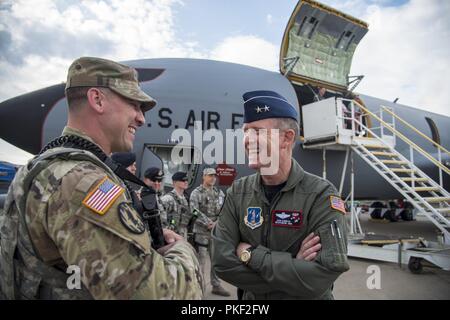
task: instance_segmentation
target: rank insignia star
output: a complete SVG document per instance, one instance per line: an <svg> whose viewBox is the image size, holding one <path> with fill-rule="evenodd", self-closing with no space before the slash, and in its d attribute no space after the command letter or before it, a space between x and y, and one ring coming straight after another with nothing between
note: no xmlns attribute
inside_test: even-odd
<svg viewBox="0 0 450 320"><path fill-rule="evenodd" d="M255 110L256 110L256 113L261 113L262 111L262 107L261 109L258 105Z"/></svg>
<svg viewBox="0 0 450 320"><path fill-rule="evenodd" d="M266 105L265 104L264 111L265 112L266 112L270 111L270 107L269 107Z"/></svg>

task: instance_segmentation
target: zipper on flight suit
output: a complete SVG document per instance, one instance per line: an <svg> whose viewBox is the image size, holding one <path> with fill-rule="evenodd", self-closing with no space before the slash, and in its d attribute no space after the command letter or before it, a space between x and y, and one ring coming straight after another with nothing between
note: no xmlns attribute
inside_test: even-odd
<svg viewBox="0 0 450 320"><path fill-rule="evenodd" d="M272 222L271 219L271 214L277 204L281 198L282 190L280 190L272 201L272 203L267 206L267 202L265 201L264 200L265 204L264 210L265 209L269 208L269 210L265 210L266 213L264 218L266 222L265 227L262 234L262 241L261 241L265 247L269 248L269 240ZM266 201L267 199L265 198L265 194L264 197Z"/></svg>

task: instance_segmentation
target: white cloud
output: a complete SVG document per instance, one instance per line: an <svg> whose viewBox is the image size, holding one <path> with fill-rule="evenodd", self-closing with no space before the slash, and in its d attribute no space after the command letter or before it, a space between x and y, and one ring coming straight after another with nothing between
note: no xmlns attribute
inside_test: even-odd
<svg viewBox="0 0 450 320"><path fill-rule="evenodd" d="M117 60L126 60L159 57L186 57L207 58L244 64L278 72L279 46L263 39L263 35L242 35L226 37L209 52L201 48L209 44L197 42L195 37L186 41L177 38L173 8L184 4L179 0L135 0L131 1L109 0L34 0L31 6L28 0L0 0L0 101L39 88L64 81L67 67L73 59L83 55L100 56ZM355 54L351 73L367 76L356 91L390 100L399 97L399 102L427 110L450 115L450 92L447 88L450 76L450 0L413 0L399 7L389 6L387 0L323 0L328 4L369 22L369 32L362 41ZM273 14L266 14L266 23L273 23Z"/></svg>
<svg viewBox="0 0 450 320"><path fill-rule="evenodd" d="M140 58L165 57L203 57L195 42L182 43L175 37L172 6L181 4L176 0L139 0L127 1L113 0L105 1L95 0L69 1L34 0L31 6L28 0L4 1L0 6L0 77L2 84L0 91L0 101L48 85L64 81L67 68L71 61L82 55L100 56L117 60L128 60Z"/></svg>
<svg viewBox="0 0 450 320"><path fill-rule="evenodd" d="M241 35L239 36L229 37L225 39L212 50L210 57L212 59L243 64L261 68L273 71L278 71L278 66L279 48L273 44L259 37L251 35Z"/></svg>
<svg viewBox="0 0 450 320"><path fill-rule="evenodd" d="M361 7L361 1L351 0L337 4L338 9L353 8L354 14L369 23L369 31L358 47L354 56L351 74L365 74L365 78L356 91L392 101L399 96L399 103L450 116L450 90L447 89L450 82L450 22L448 18L450 14L450 0L413 0L399 7L385 7L386 0L371 1L372 5Z"/></svg>
<svg viewBox="0 0 450 320"><path fill-rule="evenodd" d="M67 69L71 62L71 60L55 57L45 57L34 55L27 55L24 59L23 64L17 65L12 64L5 61L0 61L0 76L2 85L0 87L0 101L21 94L48 86L57 84L64 81L67 73Z"/></svg>
<svg viewBox="0 0 450 320"><path fill-rule="evenodd" d="M374 93L381 90L386 98L394 98L399 95L401 102L444 114L450 115L450 92L447 85L450 81L450 22L448 18L450 11L450 2L443 0L430 0L425 2L420 0L414 0L401 8L392 8L382 11L373 8L367 17L371 25L370 37L367 43L362 43L354 69L368 69L370 76L364 85L366 90ZM363 57L371 52L376 52L371 55L372 62L368 63Z"/></svg>

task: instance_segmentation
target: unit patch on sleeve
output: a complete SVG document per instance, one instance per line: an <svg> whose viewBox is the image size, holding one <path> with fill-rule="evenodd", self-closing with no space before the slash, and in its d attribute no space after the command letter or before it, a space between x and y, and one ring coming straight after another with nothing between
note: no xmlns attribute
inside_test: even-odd
<svg viewBox="0 0 450 320"><path fill-rule="evenodd" d="M341 198L334 196L330 196L331 207L334 209L339 211L345 214L346 214L345 203Z"/></svg>
<svg viewBox="0 0 450 320"><path fill-rule="evenodd" d="M82 202L85 206L97 213L101 215L105 214L118 197L124 192L124 188L115 183L106 176L84 199Z"/></svg>
<svg viewBox="0 0 450 320"><path fill-rule="evenodd" d="M139 215L132 210L130 205L125 202L123 202L119 204L118 208L120 221L122 222L123 226L127 228L130 231L135 234L140 234L144 233L145 229L145 226Z"/></svg>
<svg viewBox="0 0 450 320"><path fill-rule="evenodd" d="M299 228L302 226L303 218L302 211L282 210L273 210L272 213L272 224L273 226L282 227L286 227Z"/></svg>

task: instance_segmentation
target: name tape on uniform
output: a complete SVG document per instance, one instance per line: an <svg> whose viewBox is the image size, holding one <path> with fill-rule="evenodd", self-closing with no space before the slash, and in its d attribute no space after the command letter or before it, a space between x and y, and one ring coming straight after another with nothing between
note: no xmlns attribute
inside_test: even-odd
<svg viewBox="0 0 450 320"><path fill-rule="evenodd" d="M272 213L272 224L273 226L282 227L286 227L299 228L302 226L303 218L302 211L282 210L273 210Z"/></svg>
<svg viewBox="0 0 450 320"><path fill-rule="evenodd" d="M101 215L105 214L117 198L124 192L124 188L115 183L107 177L103 178L91 192L86 196L82 202L85 206L97 213Z"/></svg>

